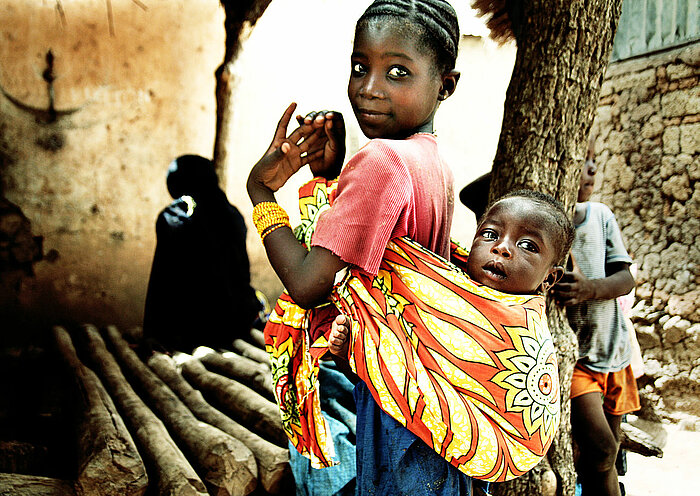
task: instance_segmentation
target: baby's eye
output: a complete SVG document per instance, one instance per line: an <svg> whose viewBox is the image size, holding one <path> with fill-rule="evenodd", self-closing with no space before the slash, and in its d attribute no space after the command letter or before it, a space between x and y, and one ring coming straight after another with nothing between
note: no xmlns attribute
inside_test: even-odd
<svg viewBox="0 0 700 496"><path fill-rule="evenodd" d="M520 247L526 250L534 253L538 253L539 249L537 245L533 242L529 240L525 239L526 240L521 240L519 243Z"/></svg>
<svg viewBox="0 0 700 496"><path fill-rule="evenodd" d="M488 229L481 231L481 236L486 239L489 240L496 240L498 236L496 232L492 230Z"/></svg>
<svg viewBox="0 0 700 496"><path fill-rule="evenodd" d="M392 66L387 73L389 78L394 79L399 79L408 75L408 70L400 66Z"/></svg>
<svg viewBox="0 0 700 496"><path fill-rule="evenodd" d="M352 74L353 76L357 76L362 75L366 73L366 68L363 63L356 62L352 64L352 70L351 68Z"/></svg>

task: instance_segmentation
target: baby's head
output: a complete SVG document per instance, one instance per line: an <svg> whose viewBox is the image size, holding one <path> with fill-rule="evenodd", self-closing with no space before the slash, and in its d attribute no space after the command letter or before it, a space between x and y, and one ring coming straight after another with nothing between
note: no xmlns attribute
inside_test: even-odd
<svg viewBox="0 0 700 496"><path fill-rule="evenodd" d="M563 265L574 238L574 226L560 203L549 195L529 190L518 190L505 195L489 206L479 222L468 259L467 272L472 279L491 288L507 293L518 294L546 293L563 274Z"/></svg>
<svg viewBox="0 0 700 496"><path fill-rule="evenodd" d="M404 138L417 132L432 132L432 120L439 103L449 97L455 89L460 75L454 71L459 39L459 28L455 11L446 0L375 0L357 21L351 65L351 73L348 89L348 96L363 133L370 138Z"/></svg>

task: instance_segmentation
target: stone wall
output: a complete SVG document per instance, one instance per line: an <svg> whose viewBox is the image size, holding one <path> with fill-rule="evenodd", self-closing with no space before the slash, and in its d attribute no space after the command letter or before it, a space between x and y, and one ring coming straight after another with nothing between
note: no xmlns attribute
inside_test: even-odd
<svg viewBox="0 0 700 496"><path fill-rule="evenodd" d="M700 414L700 275L698 268L700 261L700 93L698 78L700 71L700 42L692 45L637 59L610 64L601 93L601 99L592 131L600 171L595 199L609 205L615 213L628 248L639 267L633 319L645 361L646 391L662 408Z"/></svg>

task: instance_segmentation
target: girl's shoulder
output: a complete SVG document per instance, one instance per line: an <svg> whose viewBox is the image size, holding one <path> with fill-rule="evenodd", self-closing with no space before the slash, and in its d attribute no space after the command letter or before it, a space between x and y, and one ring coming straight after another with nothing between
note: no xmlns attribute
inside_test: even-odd
<svg viewBox="0 0 700 496"><path fill-rule="evenodd" d="M394 139L376 138L370 140L352 157L363 160L375 159L385 161L391 164L404 164L408 161L414 160L422 155L435 153L437 146L437 142L434 135L425 133L420 133L401 140Z"/></svg>

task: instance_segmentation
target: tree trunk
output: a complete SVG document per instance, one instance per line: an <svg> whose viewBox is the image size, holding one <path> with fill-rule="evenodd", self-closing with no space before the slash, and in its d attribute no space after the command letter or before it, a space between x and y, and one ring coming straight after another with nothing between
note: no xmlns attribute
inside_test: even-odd
<svg viewBox="0 0 700 496"><path fill-rule="evenodd" d="M254 25L264 12L272 0L220 0L225 12L226 48L223 62L216 71L216 92L217 112L216 131L213 158L222 189L225 189L225 178L222 170L228 159L228 143L233 113L232 91L235 84L235 76L233 72L233 64L238 54L243 39L247 36Z"/></svg>
<svg viewBox="0 0 700 496"><path fill-rule="evenodd" d="M153 409L180 443L198 470L210 493L217 496L245 496L251 493L257 485L257 465L252 453L243 443L217 428L199 420L178 397L151 369L146 366L123 338L116 327L108 326L105 333L114 353L122 367L138 386Z"/></svg>
<svg viewBox="0 0 700 496"><path fill-rule="evenodd" d="M293 480L289 463L289 453L288 449L277 446L261 438L250 431L207 403L200 391L195 389L179 374L173 359L161 353L155 353L148 359L148 364L156 373L181 399L195 415L203 421L215 426L244 443L253 453L258 463L258 471L260 483L266 492L273 494L282 494L284 490L293 492Z"/></svg>
<svg viewBox="0 0 700 496"><path fill-rule="evenodd" d="M87 349L93 366L110 392L139 447L142 455L148 462L149 477L157 482L157 495L184 496L207 495L206 487L172 439L163 424L139 397L127 381L115 359L107 349L99 331L93 326L85 324L84 329L87 340Z"/></svg>
<svg viewBox="0 0 700 496"><path fill-rule="evenodd" d="M75 408L77 417L78 473L76 484L84 494L99 494L103 496L140 496L147 490L148 482L145 467L129 432L106 390L95 373L83 365L77 355L70 336L64 328L57 326L53 329L54 338L61 358L70 373L75 387L77 404Z"/></svg>
<svg viewBox="0 0 700 496"><path fill-rule="evenodd" d="M523 188L538 189L559 198L569 209L575 204L581 165L585 159L588 135L595 115L600 91L609 58L622 0L591 0L584 2L572 2L568 0L528 0L517 3L523 10L513 24L517 45L516 59L504 106L504 115L498 147L494 161L490 195L492 199L514 189Z"/></svg>
<svg viewBox="0 0 700 496"><path fill-rule="evenodd" d="M581 167L586 155L588 136L596 111L600 90L609 58L623 0L593 0L572 2L568 0L505 0L517 45L517 55L505 102L501 133L492 171L490 198L494 199L509 191L524 188L539 190L556 196L571 213L575 203ZM558 479L557 495L574 495L575 485L571 441L569 392L573 366L577 357L576 339L566 321L564 312L550 301L548 307L549 324L558 352L560 373L562 408L561 426L548 454L549 462ZM511 482L498 485L494 494L514 496L522 495L535 496L541 495L540 471L535 470Z"/></svg>

